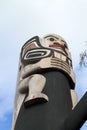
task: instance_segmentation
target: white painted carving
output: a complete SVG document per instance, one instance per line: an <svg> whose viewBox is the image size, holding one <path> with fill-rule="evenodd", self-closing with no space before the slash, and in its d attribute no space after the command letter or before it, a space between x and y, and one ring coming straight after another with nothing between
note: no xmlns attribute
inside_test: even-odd
<svg viewBox="0 0 87 130"><path fill-rule="evenodd" d="M36 74L32 75L24 79L19 83L18 88L19 92L22 94L26 93L24 94L28 95L26 99L25 98L25 103L28 103L29 104L30 99L32 102L32 104L34 104L33 101L34 103L36 99L43 101L40 99L44 99L42 100L46 102L47 100L48 102L48 98L46 94L42 93L43 90L45 86L46 80L46 78L40 74Z"/></svg>
<svg viewBox="0 0 87 130"><path fill-rule="evenodd" d="M43 90L45 86L46 80L47 79L43 76L39 74L35 74L31 76L30 77L28 84L28 88L29 92L27 98L25 99L25 103L29 103L31 99L33 105L34 100L36 100L37 99L43 101L41 100L42 98L45 102L48 101L48 98L46 94L42 93Z"/></svg>

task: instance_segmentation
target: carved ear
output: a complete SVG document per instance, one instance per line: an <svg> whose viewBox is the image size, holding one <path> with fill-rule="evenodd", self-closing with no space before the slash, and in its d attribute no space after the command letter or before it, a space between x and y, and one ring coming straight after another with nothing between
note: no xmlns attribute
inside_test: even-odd
<svg viewBox="0 0 87 130"><path fill-rule="evenodd" d="M71 93L72 105L72 109L76 106L78 101L77 94L75 90L71 89L70 91Z"/></svg>

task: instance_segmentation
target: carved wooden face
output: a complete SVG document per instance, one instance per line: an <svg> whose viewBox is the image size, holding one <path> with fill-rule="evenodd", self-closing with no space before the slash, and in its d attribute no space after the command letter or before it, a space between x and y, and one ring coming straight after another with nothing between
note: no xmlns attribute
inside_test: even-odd
<svg viewBox="0 0 87 130"><path fill-rule="evenodd" d="M25 64L31 64L36 63L42 59L45 58L49 57L53 57L53 54L55 58L59 52L60 53L66 56L70 57L69 50L68 52L68 47L66 42L63 38L58 35L51 34L53 35L48 35L41 39L37 36L35 37L34 37L25 43L25 44L22 49L21 55L22 63Z"/></svg>
<svg viewBox="0 0 87 130"><path fill-rule="evenodd" d="M58 35L52 34L54 35L48 35L43 38L42 43L41 41L42 46L56 50L58 50L67 55L68 47L66 42L63 38Z"/></svg>

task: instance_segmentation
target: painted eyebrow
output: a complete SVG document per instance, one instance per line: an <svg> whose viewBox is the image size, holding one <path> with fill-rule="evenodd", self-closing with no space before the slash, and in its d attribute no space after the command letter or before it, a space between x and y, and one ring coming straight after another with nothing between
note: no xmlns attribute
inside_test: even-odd
<svg viewBox="0 0 87 130"><path fill-rule="evenodd" d="M53 37L57 39L59 39L59 38L55 36L50 35L43 38L47 38L52 37L53 39Z"/></svg>
<svg viewBox="0 0 87 130"><path fill-rule="evenodd" d="M63 40L60 40L65 43L67 43Z"/></svg>

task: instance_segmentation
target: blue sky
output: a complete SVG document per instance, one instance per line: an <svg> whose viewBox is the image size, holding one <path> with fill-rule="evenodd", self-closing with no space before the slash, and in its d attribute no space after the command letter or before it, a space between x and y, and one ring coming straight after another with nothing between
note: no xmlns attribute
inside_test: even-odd
<svg viewBox="0 0 87 130"><path fill-rule="evenodd" d="M79 56L80 52L81 52L87 48L85 41L87 41L87 28L86 30L87 22L87 18L86 14L87 10L87 1L85 0L33 0L1 0L0 3L0 45L1 43L0 50L0 60L1 58L0 71L1 72L0 81L0 130L11 130L12 115L13 109L16 84L18 65L20 51L22 46L27 40L36 35L42 37L47 34L52 33L54 33L60 35L65 38L69 46L70 51L72 55L74 69L76 76L76 90L78 94L78 99L80 99L87 90L86 81L87 69L83 68L79 68L78 64L79 62ZM87 121L84 126L80 129L82 130L86 130L87 126Z"/></svg>

